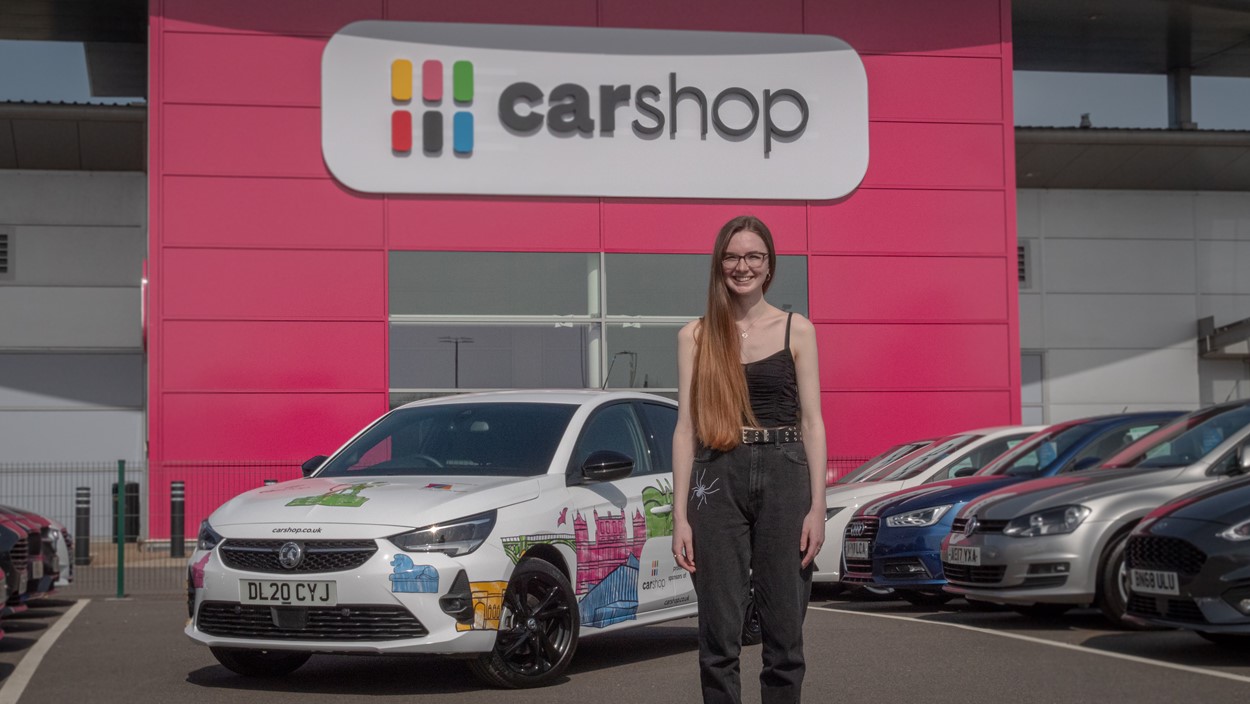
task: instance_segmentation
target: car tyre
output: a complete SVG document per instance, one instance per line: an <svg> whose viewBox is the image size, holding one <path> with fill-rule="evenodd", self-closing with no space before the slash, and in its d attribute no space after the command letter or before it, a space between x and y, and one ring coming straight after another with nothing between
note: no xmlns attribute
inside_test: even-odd
<svg viewBox="0 0 1250 704"><path fill-rule="evenodd" d="M762 642L762 627L758 610L756 606L753 590L747 604L741 638L741 644L744 646L756 645Z"/></svg>
<svg viewBox="0 0 1250 704"><path fill-rule="evenodd" d="M1104 553L1099 569L1095 604L1105 617L1119 628L1130 630L1155 630L1150 627L1132 623L1125 618L1129 591L1128 572L1125 553L1129 534L1126 532L1116 537Z"/></svg>
<svg viewBox="0 0 1250 704"><path fill-rule="evenodd" d="M1197 631L1198 635L1210 642L1219 646L1243 652L1250 651L1250 634L1220 633Z"/></svg>
<svg viewBox="0 0 1250 704"><path fill-rule="evenodd" d="M935 607L945 604L953 599L954 595L943 592L899 589L895 591L898 596L911 604L918 606Z"/></svg>
<svg viewBox="0 0 1250 704"><path fill-rule="evenodd" d="M559 678L567 668L575 652L579 633L580 619L576 597L565 575L553 565L541 559L524 559L515 569L504 595L503 606L494 648L468 663L476 676L493 686L504 688L524 688L544 686Z"/></svg>
<svg viewBox="0 0 1250 704"><path fill-rule="evenodd" d="M251 677L276 677L289 674L300 667L310 659L312 653L305 651L296 651L211 647L210 651L220 664L235 673Z"/></svg>

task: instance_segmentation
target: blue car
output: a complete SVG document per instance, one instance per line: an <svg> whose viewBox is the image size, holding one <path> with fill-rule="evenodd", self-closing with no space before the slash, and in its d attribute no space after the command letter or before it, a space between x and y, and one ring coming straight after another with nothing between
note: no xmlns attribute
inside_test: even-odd
<svg viewBox="0 0 1250 704"><path fill-rule="evenodd" d="M939 605L954 597L941 590L946 581L941 560L941 545L962 505L1012 483L1095 467L1120 449L1181 414L1171 411L1094 417L1055 424L1031 436L971 476L933 482L885 496L862 506L848 524L844 536L843 555L863 556L862 560L847 558L843 582L893 588L901 598L918 605Z"/></svg>

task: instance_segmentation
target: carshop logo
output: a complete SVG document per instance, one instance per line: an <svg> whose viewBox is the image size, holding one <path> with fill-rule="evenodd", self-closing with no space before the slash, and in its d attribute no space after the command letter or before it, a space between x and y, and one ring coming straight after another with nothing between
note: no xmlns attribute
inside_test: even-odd
<svg viewBox="0 0 1250 704"><path fill-rule="evenodd" d="M444 114L441 108L444 102L444 66L442 61L431 59L421 63L421 99L424 109L421 116L422 152L428 156L441 155L444 147ZM398 59L391 63L391 99L397 107L391 114L391 149L397 155L406 155L413 150L413 113L410 107L414 97L414 63L407 59ZM456 109L452 117L452 150L456 155L472 155L474 140L474 115L466 109L472 105L474 94L474 68L472 62L460 60L452 63L452 100Z"/></svg>
<svg viewBox="0 0 1250 704"><path fill-rule="evenodd" d="M363 193L674 198L823 200L844 197L856 188L868 169L867 77L858 54L846 42L830 36L570 27L363 21L346 25L329 40L322 56L321 148L327 169L341 184Z"/></svg>

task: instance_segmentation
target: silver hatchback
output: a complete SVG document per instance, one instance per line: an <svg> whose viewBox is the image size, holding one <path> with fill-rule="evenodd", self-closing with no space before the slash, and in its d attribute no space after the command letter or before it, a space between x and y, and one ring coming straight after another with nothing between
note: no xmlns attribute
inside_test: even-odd
<svg viewBox="0 0 1250 704"><path fill-rule="evenodd" d="M960 513L942 547L943 570L948 581L947 591L973 599L1010 605L1027 614L1059 614L1077 605L1096 604L1110 620L1123 625L1128 593L1123 551L1129 532L1150 510L1197 487L1241 473L1240 454L1250 452L1250 400L1197 410L1136 441L1098 468L1079 473L1014 484L970 502Z"/></svg>

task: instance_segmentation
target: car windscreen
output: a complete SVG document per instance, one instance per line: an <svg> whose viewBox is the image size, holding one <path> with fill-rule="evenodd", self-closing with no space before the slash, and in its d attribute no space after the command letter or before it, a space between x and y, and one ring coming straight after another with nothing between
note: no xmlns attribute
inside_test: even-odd
<svg viewBox="0 0 1250 704"><path fill-rule="evenodd" d="M559 443L577 407L566 403L490 403L442 404L399 409L385 416L326 463L316 476L407 475L534 476L546 473Z"/></svg>
<svg viewBox="0 0 1250 704"><path fill-rule="evenodd" d="M931 441L921 441L897 445L874 457L865 462L847 474L837 480L837 483L842 484L858 481L867 475L904 456L925 445Z"/></svg>
<svg viewBox="0 0 1250 704"><path fill-rule="evenodd" d="M1049 470L1054 463L1077 443L1085 438L1093 432L1087 424L1063 424L1034 435L1027 440L975 473L979 476L1006 475L1017 476L1037 476Z"/></svg>
<svg viewBox="0 0 1250 704"><path fill-rule="evenodd" d="M884 481L902 480L915 476L929 467L947 457L952 453L981 436L977 435L957 435L944 439L912 460L895 469L887 475L875 480Z"/></svg>
<svg viewBox="0 0 1250 704"><path fill-rule="evenodd" d="M1138 467L1143 468L1177 467L1189 465L1203 457L1231 435L1250 424L1250 405L1221 406L1199 411L1183 417L1142 438L1112 457L1102 466L1106 468Z"/></svg>

